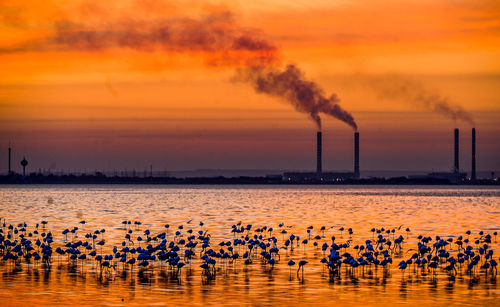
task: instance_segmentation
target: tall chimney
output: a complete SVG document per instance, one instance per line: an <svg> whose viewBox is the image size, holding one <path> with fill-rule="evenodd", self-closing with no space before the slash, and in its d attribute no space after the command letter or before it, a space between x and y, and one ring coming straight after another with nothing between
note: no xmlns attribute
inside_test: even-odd
<svg viewBox="0 0 500 307"><path fill-rule="evenodd" d="M471 175L471 180L474 181L476 180L476 132L475 128L472 128L472 156Z"/></svg>
<svg viewBox="0 0 500 307"><path fill-rule="evenodd" d="M9 145L8 152L8 175L12 174L11 173L11 148Z"/></svg>
<svg viewBox="0 0 500 307"><path fill-rule="evenodd" d="M322 133L323 132L319 131L317 133L317 173L322 173Z"/></svg>
<svg viewBox="0 0 500 307"><path fill-rule="evenodd" d="M455 127L454 134L454 173L458 174L459 172L459 129Z"/></svg>
<svg viewBox="0 0 500 307"><path fill-rule="evenodd" d="M359 161L359 132L355 132L354 137L354 174L356 178L359 178L360 176Z"/></svg>

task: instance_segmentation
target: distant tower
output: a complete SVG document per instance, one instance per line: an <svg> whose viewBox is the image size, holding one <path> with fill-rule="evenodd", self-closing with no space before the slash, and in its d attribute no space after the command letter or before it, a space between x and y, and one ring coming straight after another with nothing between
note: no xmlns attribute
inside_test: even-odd
<svg viewBox="0 0 500 307"><path fill-rule="evenodd" d="M23 169L23 177L25 177L25 169L28 164L28 162L25 158L24 156L23 159L20 164L22 165Z"/></svg>
<svg viewBox="0 0 500 307"><path fill-rule="evenodd" d="M323 132L319 131L317 133L317 167L316 172L319 174L323 173L322 172L322 133Z"/></svg>
<svg viewBox="0 0 500 307"><path fill-rule="evenodd" d="M359 160L359 132L356 131L354 137L354 174L355 178L359 178L360 177Z"/></svg>
<svg viewBox="0 0 500 307"><path fill-rule="evenodd" d="M455 129L454 132L454 167L453 169L454 173L458 175L459 173L459 129Z"/></svg>
<svg viewBox="0 0 500 307"><path fill-rule="evenodd" d="M9 144L8 153L8 175L10 175L12 171L11 170L11 148Z"/></svg>
<svg viewBox="0 0 500 307"><path fill-rule="evenodd" d="M471 179L472 181L476 181L476 132L475 128L472 128L472 156L471 175Z"/></svg>

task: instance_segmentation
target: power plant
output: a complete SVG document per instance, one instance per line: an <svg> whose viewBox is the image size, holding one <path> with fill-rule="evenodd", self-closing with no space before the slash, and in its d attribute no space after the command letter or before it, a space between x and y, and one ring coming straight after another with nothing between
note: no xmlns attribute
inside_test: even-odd
<svg viewBox="0 0 500 307"><path fill-rule="evenodd" d="M322 151L322 132L318 131L316 135L316 172L286 172L282 175L285 181L294 182L339 182L343 181L347 179L356 179L360 177L359 164L359 132L355 132L354 137L354 172L323 172L322 161L323 152Z"/></svg>
<svg viewBox="0 0 500 307"><path fill-rule="evenodd" d="M361 175L360 170L360 139L359 132L354 132L354 157L353 172L339 172L323 171L323 136L322 131L317 131L316 136L316 171L300 172L284 172L283 175L269 175L265 177L273 182L310 183L332 183L360 179ZM460 172L460 131L456 127L453 132L453 164L450 172L432 172L425 175L409 175L406 179L424 183L426 182L437 183L463 183L467 182L474 183L478 182L476 171L476 129L472 127L471 142L471 171L469 180L467 180L467 172ZM12 149L9 143L8 152L8 171L7 176L14 180L18 175L11 169L12 153ZM24 156L20 163L22 167L22 176L24 181L28 162ZM371 178L372 182L381 178ZM403 177L395 177L390 179L399 179ZM150 171L152 179L152 165ZM498 181L493 178L492 180Z"/></svg>
<svg viewBox="0 0 500 307"><path fill-rule="evenodd" d="M324 172L322 162L323 153L322 150L323 147L322 132L318 131L316 135L316 172L284 172L283 177L284 181L293 182L300 182L304 183L311 182L341 182L348 179L360 179L360 169L359 156L360 152L359 143L359 132L354 132L354 168L353 172ZM452 183L458 183L465 182L467 178L467 172L460 172L460 133L458 128L454 128L453 166L451 172L433 172L426 175L410 175L408 179L431 179L446 180ZM470 181L476 181L476 130L472 127L472 160Z"/></svg>
<svg viewBox="0 0 500 307"><path fill-rule="evenodd" d="M426 178L431 179L447 180L451 183L459 183L464 182L467 178L467 172L460 172L459 161L459 153L460 149L459 140L459 129L455 127L454 132L454 161L453 165L452 172L434 172L430 173L425 176L417 175L409 176L410 179ZM474 145L472 149L473 157L473 168L475 168L475 157L474 159L475 151ZM473 127L473 144L475 144L475 130Z"/></svg>

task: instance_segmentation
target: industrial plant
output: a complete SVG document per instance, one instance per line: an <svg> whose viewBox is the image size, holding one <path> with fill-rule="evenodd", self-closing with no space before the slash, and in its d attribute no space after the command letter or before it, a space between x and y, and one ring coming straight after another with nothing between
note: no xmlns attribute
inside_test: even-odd
<svg viewBox="0 0 500 307"><path fill-rule="evenodd" d="M354 132L354 167L353 172L323 172L322 159L323 155L322 148L322 131L317 131L316 162L316 172L285 172L283 175L283 181L294 183L306 183L331 182L333 183L346 181L347 180L351 182L360 179L359 143L359 132ZM460 153L459 128L454 129L454 160L453 167L451 172L432 172L425 175L409 175L407 179L414 180L436 180L455 184L467 182L467 172L460 171L460 165L459 161ZM472 140L471 145L472 155L470 179L469 182L473 183L477 180L476 173L476 129L472 127Z"/></svg>
<svg viewBox="0 0 500 307"><path fill-rule="evenodd" d="M354 172L323 172L322 161L322 132L318 130L317 134L316 159L316 172L284 172L283 177L284 181L293 182L305 183L310 182L339 182L343 181L347 179L360 179L359 160L359 132L356 131L354 134Z"/></svg>
<svg viewBox="0 0 500 307"><path fill-rule="evenodd" d="M360 165L360 137L358 131L354 132L353 147L353 172L324 171L323 162L323 135L321 131L316 132L316 171L297 172L285 171L284 173L264 176L246 176L230 177L218 176L176 177L167 175L166 171L159 174L153 175L152 167L142 176L134 170L131 174L126 172L107 174L103 172L72 174L74 173L53 173L31 172L27 171L28 161L24 155L20 163L22 170L22 174L17 173L11 168L12 154L12 147L8 146L8 173L0 178L0 183L151 183L160 184L164 183L181 184L300 184L340 184L344 183L355 184L499 184L498 180L494 178L493 172L491 179L482 179L478 180L476 172L476 129L472 127L471 150L471 163L470 176L466 177L468 173L461 170L459 161L460 153L459 129L454 130L453 164L450 172L433 172L423 175L410 175L406 177L381 178L375 177L361 176Z"/></svg>
<svg viewBox="0 0 500 307"><path fill-rule="evenodd" d="M459 129L455 127L454 132L454 159L453 168L451 172L431 172L424 176L420 175L410 175L409 178L412 179L420 179L431 178L436 179L447 180L451 183L456 183L454 184L465 182L467 179L467 172L460 171L459 155L460 155ZM471 147L472 155L471 168L471 172L470 181L473 182L477 180L476 177L476 132L475 128L472 128L472 136Z"/></svg>

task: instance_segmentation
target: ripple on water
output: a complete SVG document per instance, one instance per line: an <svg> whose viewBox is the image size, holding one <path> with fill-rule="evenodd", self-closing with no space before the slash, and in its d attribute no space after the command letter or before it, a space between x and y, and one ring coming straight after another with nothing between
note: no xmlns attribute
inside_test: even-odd
<svg viewBox="0 0 500 307"><path fill-rule="evenodd" d="M327 229L326 239L334 235L343 241L348 239L347 233L337 231L340 226L354 229L353 241L357 242L372 238L371 227L408 227L412 229L409 240L413 245L418 234L443 235L454 238L469 229L476 235L479 230L494 231L499 229L498 216L500 212L500 188L410 187L346 187L287 186L283 187L235 186L228 187L206 186L181 187L169 186L32 186L28 187L0 187L1 202L0 215L12 223L24 222L39 223L42 219L48 220L50 229L57 234L71 226L81 227L79 221L86 220L85 231L106 228L106 242L121 242L124 231L122 220L139 220L154 233L164 231L163 224L170 223L170 234L176 231L179 224L197 229L200 221L205 221L204 229L209 229L215 241L231 239L230 226L238 221L256 226L268 225L279 230L278 223L284 223L288 233L300 234L302 239L307 237L306 228L312 224L315 230L324 225ZM150 277L138 278L116 276L110 281L98 279L95 268L85 267L85 275L77 270L68 274L68 267L54 268L48 273L34 267L23 267L22 271L13 274L6 266L0 266L0 301L13 305L23 303L53 305L57 303L85 305L131 305L176 304L220 304L249 302L253 305L281 304L286 305L308 304L325 305L389 305L403 303L413 305L447 305L451 302L465 304L496 304L499 293L497 280L482 280L477 284L471 284L465 275L450 283L446 274L441 274L435 279L430 276L402 278L401 272L394 267L387 278L380 272L368 272L361 278L329 282L318 259L323 256L309 243L304 254L302 246L291 253L280 252L283 259L271 273L258 263L245 268L240 263L225 276L222 272L214 282L204 284L198 271L183 275L181 284L155 274ZM291 257L295 260L305 259L310 262L305 268L305 283L298 282L293 269L294 280L289 280L290 273L285 264ZM185 223L190 219L194 219L190 225ZM274 234L281 240L282 234ZM81 232L77 238L84 238Z"/></svg>

